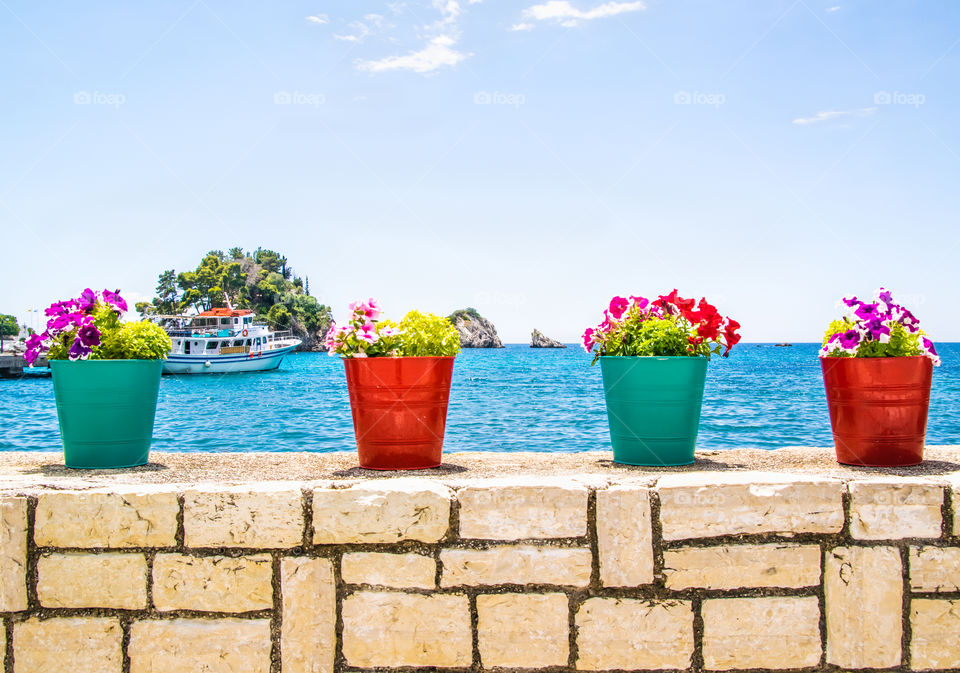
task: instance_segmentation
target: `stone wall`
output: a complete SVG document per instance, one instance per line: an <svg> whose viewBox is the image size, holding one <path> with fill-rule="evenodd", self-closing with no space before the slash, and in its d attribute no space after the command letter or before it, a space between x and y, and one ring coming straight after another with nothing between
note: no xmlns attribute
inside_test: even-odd
<svg viewBox="0 0 960 673"><path fill-rule="evenodd" d="M525 478L474 480L381 479L368 481L183 487L134 485L76 491L41 489L0 498L0 655L5 673L213 673L317 673L398 668L597 670L839 670L862 669L931 670L960 668L960 521L954 521L951 480L894 477L858 480L746 471L663 475L638 479Z"/></svg>

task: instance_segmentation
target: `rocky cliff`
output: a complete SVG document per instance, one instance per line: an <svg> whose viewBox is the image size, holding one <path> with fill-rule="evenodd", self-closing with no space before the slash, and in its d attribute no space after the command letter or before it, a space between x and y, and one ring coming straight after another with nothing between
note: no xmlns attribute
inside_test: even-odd
<svg viewBox="0 0 960 673"><path fill-rule="evenodd" d="M530 347L535 348L565 348L565 345L556 340L546 336L538 330L534 329L531 335Z"/></svg>
<svg viewBox="0 0 960 673"><path fill-rule="evenodd" d="M498 335L496 329L492 323L480 315L475 309L469 308L456 311L448 317L460 334L461 346L465 348L503 348L503 344Z"/></svg>

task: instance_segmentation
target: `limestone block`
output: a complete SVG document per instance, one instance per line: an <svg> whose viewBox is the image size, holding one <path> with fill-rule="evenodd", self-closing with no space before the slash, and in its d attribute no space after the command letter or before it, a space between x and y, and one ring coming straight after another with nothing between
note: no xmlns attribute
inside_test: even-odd
<svg viewBox="0 0 960 673"><path fill-rule="evenodd" d="M578 656L576 668L580 670L626 670L689 669L694 648L693 613L690 601L651 601L635 599L590 598L583 603L576 615Z"/></svg>
<svg viewBox="0 0 960 673"><path fill-rule="evenodd" d="M396 588L416 588L431 589L436 587L437 562L433 557L412 553L405 554L362 552L353 552L343 554L341 565L341 577L346 584L365 584Z"/></svg>
<svg viewBox="0 0 960 673"><path fill-rule="evenodd" d="M0 500L0 612L15 612L27 609L26 577L27 557L27 499L22 497L2 496Z"/></svg>
<svg viewBox="0 0 960 673"><path fill-rule="evenodd" d="M73 617L42 620L34 618L14 625L13 639L14 673L120 673L122 669L122 629L118 618Z"/></svg>
<svg viewBox="0 0 960 673"><path fill-rule="evenodd" d="M237 547L271 549L299 547L303 541L304 517L302 495L299 488L272 485L268 486L223 488L186 491L184 495L184 539L186 547Z"/></svg>
<svg viewBox="0 0 960 673"><path fill-rule="evenodd" d="M922 546L924 547L910 547L909 560L910 583L912 591L923 592L953 592L960 591L960 548L954 547L946 547Z"/></svg>
<svg viewBox="0 0 960 673"><path fill-rule="evenodd" d="M819 664L822 652L819 625L820 612L818 597L795 597L727 598L704 600L701 613L704 625L703 647L704 667L709 670L757 669L792 669L814 667Z"/></svg>
<svg viewBox="0 0 960 673"><path fill-rule="evenodd" d="M368 592L362 591L347 596L342 602L342 646L347 665L364 668L385 667L446 667L469 668L472 662L472 639L468 598L462 594L418 595L393 592Z"/></svg>
<svg viewBox="0 0 960 673"><path fill-rule="evenodd" d="M796 588L819 585L820 581L820 546L814 545L773 543L763 544L726 545L711 547L689 547L664 550L664 571L666 588L676 590L699 588L726 590L747 587L781 587Z"/></svg>
<svg viewBox="0 0 960 673"><path fill-rule="evenodd" d="M547 594L495 594L479 595L476 600L478 617L478 639L481 662L486 669L497 667L510 668L540 668L566 666L569 658L569 599L564 593Z"/></svg>
<svg viewBox="0 0 960 673"><path fill-rule="evenodd" d="M195 619L149 620L134 622L130 628L130 641L128 650L130 658L130 673L270 673L270 621L266 619L249 620L225 618L221 619Z"/></svg>
<svg viewBox="0 0 960 673"><path fill-rule="evenodd" d="M38 574L37 591L41 606L53 608L109 608L134 610L147 608L147 564L143 553L111 553L95 554L73 553L55 553L42 556L38 559Z"/></svg>
<svg viewBox="0 0 960 673"><path fill-rule="evenodd" d="M901 664L902 607L902 566L899 551L896 547L839 547L825 553L824 574L827 638L827 662L845 668L891 668Z"/></svg>
<svg viewBox="0 0 960 673"><path fill-rule="evenodd" d="M460 537L493 540L513 540L580 537L586 535L588 490L583 486L570 481L535 479L490 480L491 481L461 488L456 494L460 505Z"/></svg>
<svg viewBox="0 0 960 673"><path fill-rule="evenodd" d="M701 473L679 474L662 477L657 484L661 502L660 516L664 540L674 540L732 535L774 533L786 535L802 533L837 533L842 529L844 518L842 503L843 484L839 480L788 474L748 472L723 474Z"/></svg>
<svg viewBox="0 0 960 673"><path fill-rule="evenodd" d="M941 510L944 498L944 488L938 484L902 481L872 481L852 482L849 487L851 497L850 514L850 533L854 539L875 540L913 538L939 538L941 534L942 519Z"/></svg>
<svg viewBox="0 0 960 673"><path fill-rule="evenodd" d="M313 496L314 544L377 543L391 543L406 540L417 540L423 542L437 542L446 535L449 528L452 491L444 486L424 479L396 479L386 483L365 483L343 489L315 489Z"/></svg>
<svg viewBox="0 0 960 673"><path fill-rule="evenodd" d="M75 492L67 491L43 492L38 496L34 531L35 543L39 546L72 548L171 547L175 545L179 506L176 492L143 487L139 490L106 492L92 491Z"/></svg>
<svg viewBox="0 0 960 673"><path fill-rule="evenodd" d="M653 583L654 567L650 502L650 489L636 486L616 486L597 492L596 507L596 523L601 583L605 586L615 587L638 586Z"/></svg>
<svg viewBox="0 0 960 673"><path fill-rule="evenodd" d="M173 553L156 555L153 568L153 603L158 611L187 610L219 612L241 612L272 609L272 558L267 554L245 556L236 558L220 556L198 557Z"/></svg>
<svg viewBox="0 0 960 673"><path fill-rule="evenodd" d="M281 666L283 673L333 673L336 641L336 591L331 560L320 558L293 557L281 559L282 622L281 627Z"/></svg>
<svg viewBox="0 0 960 673"><path fill-rule="evenodd" d="M526 545L512 545L481 550L465 549L446 549L441 551L440 559L443 567L441 586L446 587L465 585L538 584L585 587L590 583L592 556L589 548L561 548Z"/></svg>
<svg viewBox="0 0 960 673"><path fill-rule="evenodd" d="M911 604L911 669L918 670L960 669L960 647L958 647L958 634L960 634L960 601L953 600L912 599Z"/></svg>

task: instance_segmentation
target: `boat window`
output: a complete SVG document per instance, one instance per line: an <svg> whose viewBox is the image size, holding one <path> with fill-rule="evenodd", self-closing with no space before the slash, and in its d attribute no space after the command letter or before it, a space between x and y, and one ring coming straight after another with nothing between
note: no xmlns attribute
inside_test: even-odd
<svg viewBox="0 0 960 673"><path fill-rule="evenodd" d="M217 341L212 341L207 343L207 349L210 350L216 350L218 346L219 342Z"/></svg>
<svg viewBox="0 0 960 673"><path fill-rule="evenodd" d="M247 339L245 345L249 347L251 344L251 340L249 339Z"/></svg>
<svg viewBox="0 0 960 673"><path fill-rule="evenodd" d="M228 318L221 318L220 320L220 324L223 325L230 325L230 319Z"/></svg>
<svg viewBox="0 0 960 673"><path fill-rule="evenodd" d="M186 354L190 354L191 350L190 349L190 342L185 340L184 345L184 353Z"/></svg>
<svg viewBox="0 0 960 673"><path fill-rule="evenodd" d="M242 346L243 344L243 340L241 339L237 340L236 339L233 343L233 346Z"/></svg>

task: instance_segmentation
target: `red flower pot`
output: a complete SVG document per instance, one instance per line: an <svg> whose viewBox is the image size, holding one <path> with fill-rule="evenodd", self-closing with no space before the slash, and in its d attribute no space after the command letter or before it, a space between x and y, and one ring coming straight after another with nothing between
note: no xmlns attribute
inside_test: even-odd
<svg viewBox="0 0 960 673"><path fill-rule="evenodd" d="M363 468L387 470L432 468L441 465L442 447L454 361L453 357L405 357L343 358L360 463Z"/></svg>
<svg viewBox="0 0 960 673"><path fill-rule="evenodd" d="M821 357L821 363L838 462L851 465L870 466L907 466L922 463L932 377L932 363L927 357L910 357L862 358Z"/></svg>

